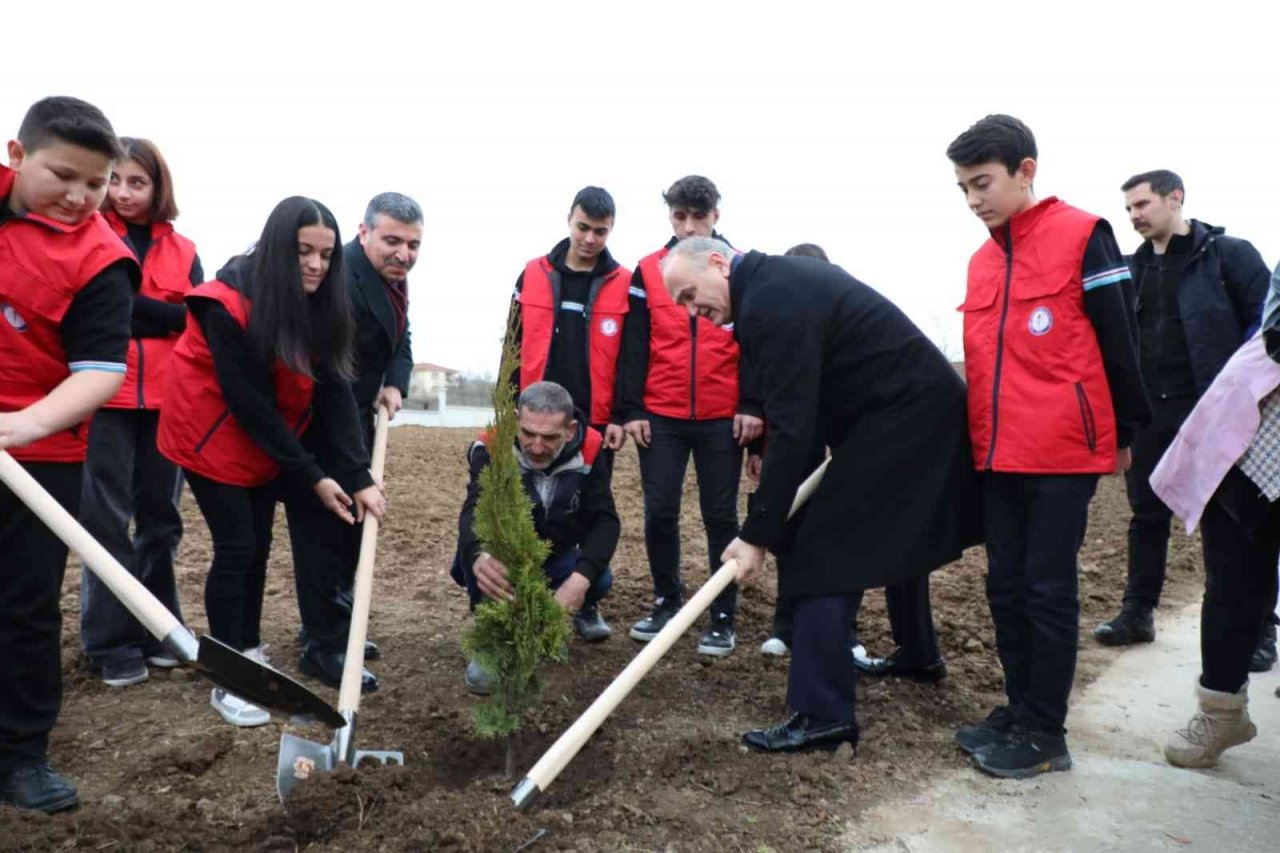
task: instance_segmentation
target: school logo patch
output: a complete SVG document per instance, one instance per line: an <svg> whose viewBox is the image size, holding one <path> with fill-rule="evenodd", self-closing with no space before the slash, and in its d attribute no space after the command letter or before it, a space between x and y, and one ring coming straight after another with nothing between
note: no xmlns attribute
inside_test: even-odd
<svg viewBox="0 0 1280 853"><path fill-rule="evenodd" d="M612 337L618 334L618 321L612 318L605 318L601 320L599 327L601 333L606 337Z"/></svg>
<svg viewBox="0 0 1280 853"><path fill-rule="evenodd" d="M1051 312L1047 307L1039 306L1034 309L1031 314L1028 321L1028 328L1031 334L1035 336L1042 336L1048 333L1053 327L1053 316Z"/></svg>
<svg viewBox="0 0 1280 853"><path fill-rule="evenodd" d="M15 330L21 333L26 331L28 326L25 320L11 304L3 303L0 307L0 312L2 312L5 319Z"/></svg>

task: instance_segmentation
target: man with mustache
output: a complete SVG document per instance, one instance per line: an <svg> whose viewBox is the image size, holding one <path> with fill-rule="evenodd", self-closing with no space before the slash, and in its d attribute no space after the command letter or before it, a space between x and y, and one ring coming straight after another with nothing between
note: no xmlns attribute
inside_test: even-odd
<svg viewBox="0 0 1280 853"><path fill-rule="evenodd" d="M1136 292L1141 371L1154 414L1150 425L1136 434L1132 447L1133 464L1125 479L1132 515L1128 537L1128 578L1119 616L1095 628L1094 635L1104 645L1120 646L1155 640L1153 610L1157 606L1165 575L1171 512L1152 490L1148 479L1191 410L1231 355L1258 328L1271 274L1256 249L1247 241L1226 235L1223 228L1183 217L1185 189L1182 179L1172 171L1156 170L1132 176L1121 187L1133 227L1145 240L1129 261ZM1275 661L1275 626L1269 622L1253 664L1255 671L1266 671Z"/></svg>
<svg viewBox="0 0 1280 853"><path fill-rule="evenodd" d="M355 373L352 388L364 430L366 449L372 450L373 417L378 405L385 405L393 419L407 393L413 362L409 324L407 275L417 261L423 234L423 210L411 197L395 192L383 192L370 200L356 238L342 248L355 328ZM362 524L344 525L311 495L301 495L287 503L301 621L301 671L334 687L340 684L351 614L353 580L360 547ZM314 428L303 435L303 443L322 465L334 451L326 446L326 435ZM365 692L378 689L377 677L366 670L361 681ZM367 642L365 659L377 660L381 654L376 644Z"/></svg>

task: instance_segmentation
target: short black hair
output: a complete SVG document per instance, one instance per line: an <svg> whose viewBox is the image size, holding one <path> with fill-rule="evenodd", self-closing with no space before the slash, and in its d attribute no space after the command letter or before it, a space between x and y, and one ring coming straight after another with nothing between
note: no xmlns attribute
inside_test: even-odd
<svg viewBox="0 0 1280 853"><path fill-rule="evenodd" d="M1012 176L1025 158L1036 159L1038 155L1036 141L1030 128L1017 118L1001 114L992 114L981 119L951 142L946 151L947 157L957 166L968 167L993 162L1001 162Z"/></svg>
<svg viewBox="0 0 1280 853"><path fill-rule="evenodd" d="M56 142L67 143L105 155L114 160L122 159L122 148L113 127L101 110L85 101L70 96L51 96L38 101L29 108L18 131L17 138L29 155Z"/></svg>
<svg viewBox="0 0 1280 853"><path fill-rule="evenodd" d="M616 209L614 200L608 191L602 188L594 186L587 186L580 190L575 196L570 209L571 215L574 208L581 208L586 216L594 220L611 219L616 216Z"/></svg>
<svg viewBox="0 0 1280 853"><path fill-rule="evenodd" d="M1168 197L1173 191L1178 190L1182 191L1185 200L1185 187L1181 177L1172 171L1160 169L1142 173L1133 176L1124 182L1121 187L1121 192L1127 192L1145 183L1149 183L1153 192L1162 197Z"/></svg>
<svg viewBox="0 0 1280 853"><path fill-rule="evenodd" d="M669 208L686 208L705 214L717 208L721 197L715 184L708 178L697 175L690 175L677 180L663 195L663 199Z"/></svg>
<svg viewBox="0 0 1280 853"><path fill-rule="evenodd" d="M785 256L793 256L817 258L823 261L830 261L824 250L818 245L810 243L802 243L792 247L785 252Z"/></svg>

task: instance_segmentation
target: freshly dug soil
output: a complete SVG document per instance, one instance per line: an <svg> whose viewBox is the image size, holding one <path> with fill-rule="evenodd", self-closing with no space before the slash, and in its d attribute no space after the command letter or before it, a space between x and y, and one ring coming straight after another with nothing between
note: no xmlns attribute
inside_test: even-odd
<svg viewBox="0 0 1280 853"><path fill-rule="evenodd" d="M149 682L116 691L85 670L78 637L79 564L72 559L63 601L65 705L51 745L53 763L79 785L83 807L52 818L0 808L0 850L174 850L601 851L794 851L835 849L843 825L869 806L965 761L950 741L954 727L982 716L1001 696L1001 677L983 588L985 560L980 548L932 576L934 617L950 675L941 685L864 681L858 690L862 741L857 752L769 758L740 747L741 731L783 718L787 659L765 658L757 650L769 633L774 597L773 572L754 578L740 597L737 652L719 661L695 654L696 626L654 669L526 815L513 811L501 744L471 739L459 635L468 623L466 596L448 577L466 476L464 452L474 430L393 429L387 478L393 507L380 537L371 636L381 643L385 659L373 664L383 689L362 699L357 747L403 750L407 766L345 769L299 784L284 811L274 790L281 722L255 729L230 728L209 705L210 684L187 673L154 671ZM642 499L634 449L627 446L616 461L615 492L623 522L614 590L602 607L615 636L596 647L573 642L569 664L548 671L545 699L519 740L519 768L527 769L639 650L626 631L648 609L652 595L643 541ZM1113 614L1124 584L1127 512L1121 480L1106 477L1100 486L1081 560L1082 650L1077 684L1090 679L1114 652L1097 647L1087 632ZM267 586L263 632L277 666L296 675L298 621L287 535L280 511ZM188 493L185 504L186 532L178 557L184 613L197 633L204 628L203 581L211 553L207 530ZM1175 533L1165 599L1171 603L1190 601L1202 584L1197 542ZM691 470L684 500L684 571L691 592L707 577L706 549ZM870 653L891 651L882 594L869 594L860 624ZM328 744L332 733L316 725L294 733ZM337 691L307 681L333 702Z"/></svg>

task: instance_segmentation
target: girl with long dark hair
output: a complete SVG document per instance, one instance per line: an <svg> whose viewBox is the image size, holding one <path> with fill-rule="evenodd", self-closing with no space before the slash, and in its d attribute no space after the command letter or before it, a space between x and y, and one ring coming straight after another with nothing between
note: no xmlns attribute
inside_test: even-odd
<svg viewBox="0 0 1280 853"><path fill-rule="evenodd" d="M327 508L349 524L370 512L381 518L386 505L380 485L373 482L350 387L352 330L337 223L328 208L313 199L292 196L279 203L268 218L259 241L248 254L231 259L214 280L195 289L186 300L192 315L175 351L159 428L160 451L182 467L212 534L214 555L204 592L211 636L266 664L260 629L265 573L280 478L308 485ZM226 721L239 726L263 725L270 719L265 710L216 688L210 702ZM298 439L314 419L315 427L331 433L330 445L341 450L326 473Z"/></svg>
<svg viewBox="0 0 1280 853"><path fill-rule="evenodd" d="M181 618L174 575L174 556L183 531L178 505L182 482L180 469L157 451L156 440L164 378L172 350L186 323L185 295L204 278L195 243L175 231L172 222L178 215L170 169L155 144L145 139L122 137L123 158L115 163L101 213L142 266L142 283L133 298L130 341L125 382L113 398L91 419L79 517L86 528L170 610ZM166 668L178 665L93 573L83 570L81 588L81 639L89 664L109 686L121 687L148 679L148 664Z"/></svg>

